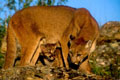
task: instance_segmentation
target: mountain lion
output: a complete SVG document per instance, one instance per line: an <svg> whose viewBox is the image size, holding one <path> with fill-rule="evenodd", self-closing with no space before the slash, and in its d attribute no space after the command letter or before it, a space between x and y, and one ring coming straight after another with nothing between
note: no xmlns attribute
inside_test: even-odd
<svg viewBox="0 0 120 80"><path fill-rule="evenodd" d="M89 59L90 53L94 51L96 44L96 42L99 36L99 29L98 25L96 21L91 15L89 12L84 9L79 9L75 12L76 16L75 14L73 19L75 20L75 26L79 26L80 27L80 31L79 29L78 32L77 37L73 36L72 34L71 39L70 53L69 53L71 58L71 62L77 64L75 65L79 65L79 69L80 69L87 73L91 73L91 71L90 66L88 61Z"/></svg>
<svg viewBox="0 0 120 80"><path fill-rule="evenodd" d="M61 47L62 51L62 54L65 65L66 68L69 69L69 65L67 59L69 51L68 44L67 46L68 42L72 39L70 37L71 35L75 37L75 40L80 37L82 36L84 40L88 40L92 38L96 35L98 31L98 27L96 22L87 10L83 8L77 9L65 6L36 6L32 7L26 8L15 13L10 20L8 25L7 36L7 53L6 55L4 68L6 69L10 67L13 67L14 61L16 57L16 40L18 40L18 41L21 46L21 53L22 53L20 62L20 66L34 65L36 61L39 56L40 51L41 53L41 47L40 49L42 39L45 38L46 40L46 44L54 44L59 43ZM85 34L81 34L81 31L85 32ZM88 38L84 36L88 36L89 34L89 38ZM95 25L92 23L96 23ZM74 40L72 41L73 43L74 41ZM76 52L75 53L76 55Z"/></svg>

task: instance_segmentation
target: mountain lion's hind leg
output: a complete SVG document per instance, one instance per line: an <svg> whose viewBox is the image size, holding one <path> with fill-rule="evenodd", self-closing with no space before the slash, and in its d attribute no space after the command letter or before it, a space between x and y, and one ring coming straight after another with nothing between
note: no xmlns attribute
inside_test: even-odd
<svg viewBox="0 0 120 80"><path fill-rule="evenodd" d="M37 52L38 52L37 49L40 38L34 39L36 38L31 38L33 39L29 39L28 44L23 44L27 46L22 46L22 55L23 53L22 57L21 55L20 66L23 66L30 65L30 61L31 61L33 55Z"/></svg>

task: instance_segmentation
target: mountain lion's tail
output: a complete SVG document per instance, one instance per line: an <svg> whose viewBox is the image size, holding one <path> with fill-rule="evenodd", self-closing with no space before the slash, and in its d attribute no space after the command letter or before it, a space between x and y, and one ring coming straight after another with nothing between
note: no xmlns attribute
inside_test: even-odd
<svg viewBox="0 0 120 80"><path fill-rule="evenodd" d="M7 52L5 58L5 63L3 68L6 69L11 68L9 67L13 67L16 55L16 43L15 32L14 31L11 23L9 23L7 33Z"/></svg>

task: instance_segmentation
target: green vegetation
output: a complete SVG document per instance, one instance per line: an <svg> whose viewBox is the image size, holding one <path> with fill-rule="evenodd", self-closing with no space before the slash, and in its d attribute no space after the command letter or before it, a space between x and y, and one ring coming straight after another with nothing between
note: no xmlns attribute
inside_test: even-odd
<svg viewBox="0 0 120 80"><path fill-rule="evenodd" d="M104 76L113 77L117 79L119 79L120 77L120 70L118 70L118 65L111 64L110 66L102 67L99 66L95 64L95 61L94 64L90 64L92 65L92 71L94 74Z"/></svg>

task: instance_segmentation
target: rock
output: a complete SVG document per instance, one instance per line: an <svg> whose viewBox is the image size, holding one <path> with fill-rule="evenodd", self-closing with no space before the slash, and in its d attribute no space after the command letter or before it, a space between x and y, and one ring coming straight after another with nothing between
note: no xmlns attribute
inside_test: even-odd
<svg viewBox="0 0 120 80"><path fill-rule="evenodd" d="M1 53L6 53L7 49L6 36L7 38L6 34L5 36L2 40L1 51Z"/></svg>
<svg viewBox="0 0 120 80"><path fill-rule="evenodd" d="M105 24L104 24L101 29L100 32L100 37L99 37L96 49L91 56L91 58L90 58L92 62L91 61L92 66L91 64L93 70L95 73L113 77L117 79L120 79L120 68L119 70L120 62L120 22L109 22Z"/></svg>
<svg viewBox="0 0 120 80"><path fill-rule="evenodd" d="M102 26L101 30L100 31L100 36L99 40L101 41L102 39L107 40L117 39L116 40L118 39L119 41L120 37L120 22L115 22L111 21L113 22L108 22Z"/></svg>

